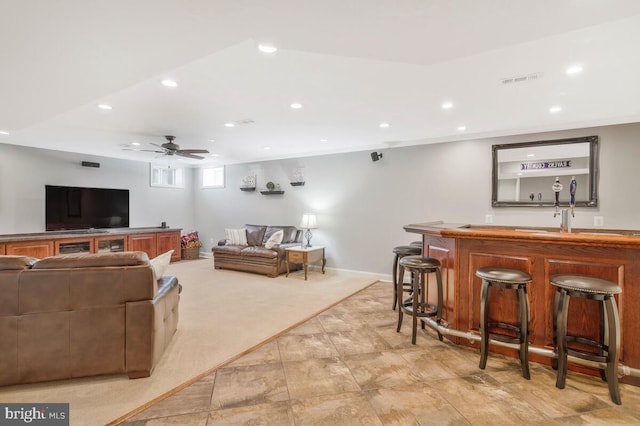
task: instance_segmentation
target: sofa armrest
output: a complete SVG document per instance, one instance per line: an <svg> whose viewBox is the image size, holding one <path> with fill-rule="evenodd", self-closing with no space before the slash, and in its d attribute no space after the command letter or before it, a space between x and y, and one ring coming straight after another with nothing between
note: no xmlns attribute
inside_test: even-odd
<svg viewBox="0 0 640 426"><path fill-rule="evenodd" d="M179 286L177 278L174 276L162 276L157 280L158 286L158 291L152 302L154 305L175 287Z"/></svg>
<svg viewBox="0 0 640 426"><path fill-rule="evenodd" d="M127 303L125 316L126 330L126 343L125 368L129 378L149 377L152 371L177 328L179 294L180 286L176 277L172 276L163 276L158 281L158 291L154 299Z"/></svg>

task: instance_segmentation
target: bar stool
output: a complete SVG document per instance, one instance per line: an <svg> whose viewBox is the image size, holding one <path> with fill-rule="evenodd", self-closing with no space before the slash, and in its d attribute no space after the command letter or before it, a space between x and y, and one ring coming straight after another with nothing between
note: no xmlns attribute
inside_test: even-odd
<svg viewBox="0 0 640 426"><path fill-rule="evenodd" d="M402 257L399 262L399 266L400 276L403 276L405 269L412 273L412 289L411 296L407 303L402 302L402 283L398 282L398 309L399 315L398 320L397 333L401 328L404 313L410 314L413 320L412 329L412 344L416 345L417 323L417 319L424 317L435 317L438 324L440 323L442 315L443 296L440 263L437 259L418 255ZM429 304L426 300L426 284L425 273L436 273L437 297L437 305ZM438 339L442 341L442 335L438 330ZM424 321L421 326L424 330Z"/></svg>
<svg viewBox="0 0 640 426"><path fill-rule="evenodd" d="M422 250L421 245L420 247L412 245L405 245L394 247L393 252L395 255L393 265L393 269L392 273L393 281L394 294L393 303L393 310L396 310L396 305L398 301L398 284L399 260L405 256L412 255L417 255L421 254ZM411 283L404 283L404 274L400 274L400 280L403 284L403 292L411 292Z"/></svg>
<svg viewBox="0 0 640 426"><path fill-rule="evenodd" d="M618 370L618 353L620 346L620 327L617 307L614 295L622 292L621 288L613 282L593 277L580 275L556 275L549 280L557 289L554 301L554 344L557 356L557 376L556 387L561 389L565 387L568 363L567 356L569 355L607 365L603 368L599 366L602 379L607 381L611 400L616 404L621 405L617 374ZM568 308L570 297L577 297L600 302L599 341L583 337L567 335ZM598 354L567 347L569 342L576 342L580 344L597 348Z"/></svg>
<svg viewBox="0 0 640 426"><path fill-rule="evenodd" d="M488 356L489 338L504 342L519 344L519 355L523 378L530 379L528 359L528 344L530 313L527 286L532 280L529 274L521 270L497 267L486 267L476 270L476 276L482 279L480 322L481 345L480 350L481 354L479 368L485 369ZM518 316L516 325L499 322L489 322L490 291L491 287L513 290L517 290ZM496 328L508 330L515 332L516 337L490 332L488 328Z"/></svg>

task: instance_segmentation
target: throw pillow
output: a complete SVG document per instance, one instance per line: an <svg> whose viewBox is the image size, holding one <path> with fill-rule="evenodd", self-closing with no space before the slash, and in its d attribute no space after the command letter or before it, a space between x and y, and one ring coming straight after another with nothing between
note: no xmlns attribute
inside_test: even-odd
<svg viewBox="0 0 640 426"><path fill-rule="evenodd" d="M266 249L267 248L271 248L278 244L282 243L283 235L283 231L281 230L272 234L269 238L265 244Z"/></svg>
<svg viewBox="0 0 640 426"><path fill-rule="evenodd" d="M246 228L241 228L239 229L225 229L225 236L227 245L234 245L247 246Z"/></svg>
<svg viewBox="0 0 640 426"><path fill-rule="evenodd" d="M170 250L150 260L150 263L153 269L154 277L156 281L164 275L166 269L169 265L174 250Z"/></svg>

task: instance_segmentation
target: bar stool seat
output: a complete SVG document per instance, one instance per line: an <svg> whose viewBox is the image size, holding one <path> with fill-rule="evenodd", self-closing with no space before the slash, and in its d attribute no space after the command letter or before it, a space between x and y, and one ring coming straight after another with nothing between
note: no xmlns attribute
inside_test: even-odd
<svg viewBox="0 0 640 426"><path fill-rule="evenodd" d="M622 292L621 288L613 282L590 276L565 274L552 276L549 282L556 287L556 293L554 301L554 344L557 356L557 376L556 387L561 389L565 387L568 365L568 355L591 361L600 364L605 364L604 368L600 367L601 378L607 382L611 400L617 404L621 404L618 382L618 354L620 346L620 328L618 311L614 295ZM571 297L576 297L599 301L600 320L599 325L599 341L583 337L567 335L567 326L569 301ZM569 342L576 342L583 345L597 348L597 354L574 348L567 347Z"/></svg>
<svg viewBox="0 0 640 426"><path fill-rule="evenodd" d="M398 300L398 280L402 281L403 292L412 292L412 285L410 282L404 283L404 273L398 277L399 267L399 260L405 256L414 255L420 255L422 251L421 247L416 246L412 244L413 245L403 245L394 247L393 252L395 255L393 265L393 271L392 271L394 295L393 300L393 309L395 311Z"/></svg>
<svg viewBox="0 0 640 426"><path fill-rule="evenodd" d="M527 289L527 285L533 280L529 274L521 270L497 267L484 267L476 270L476 276L482 279L480 323L481 345L480 352L481 354L479 368L485 369L487 361L490 338L499 341L519 344L519 355L523 378L530 379L528 360L528 350L530 311ZM491 287L513 290L517 290L518 310L518 316L516 325L499 322L489 322L490 291ZM515 337L488 331L491 328L508 330L516 333Z"/></svg>
<svg viewBox="0 0 640 426"><path fill-rule="evenodd" d="M397 333L401 329L404 313L410 314L413 320L412 329L412 344L416 345L417 325L418 318L427 317L435 317L438 324L440 323L442 316L443 295L440 265L440 261L434 258L426 257L419 255L401 257L398 268L402 277L405 269L412 273L412 290L410 300L411 303L405 303L402 299L402 283L398 282L398 320ZM427 291L425 276L428 273L436 273L437 297L437 304L431 304L426 301L426 289ZM438 330L438 339L442 341L442 335ZM421 325L424 330L424 322Z"/></svg>

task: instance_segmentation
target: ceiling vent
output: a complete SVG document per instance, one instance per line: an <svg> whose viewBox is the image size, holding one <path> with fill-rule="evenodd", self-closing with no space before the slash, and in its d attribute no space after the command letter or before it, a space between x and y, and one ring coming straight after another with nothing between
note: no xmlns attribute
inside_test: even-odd
<svg viewBox="0 0 640 426"><path fill-rule="evenodd" d="M537 72L539 73L536 73L525 75L503 78L501 81L503 85L508 85L516 83L520 83L528 81L533 81L541 79L543 77L543 73L541 72Z"/></svg>
<svg viewBox="0 0 640 426"><path fill-rule="evenodd" d="M235 125L237 126L251 124L255 123L255 121L251 119L242 119L244 120L239 120L234 122Z"/></svg>

